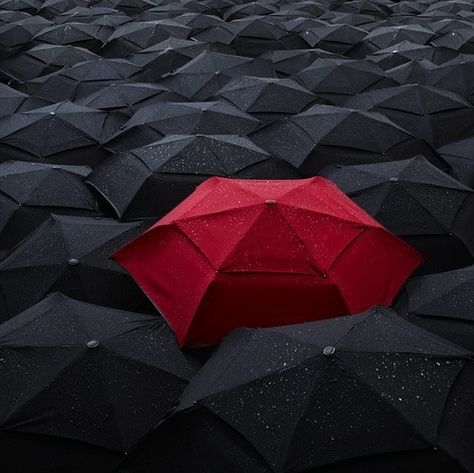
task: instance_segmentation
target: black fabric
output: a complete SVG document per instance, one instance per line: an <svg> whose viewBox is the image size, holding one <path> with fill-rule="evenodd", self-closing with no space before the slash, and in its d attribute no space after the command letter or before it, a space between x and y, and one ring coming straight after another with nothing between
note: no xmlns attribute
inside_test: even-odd
<svg viewBox="0 0 474 473"><path fill-rule="evenodd" d="M156 316L137 314L78 302L56 292L0 327L1 377L2 386L10 386L0 394L0 429L7 431L33 433L73 439L120 452L127 452L169 411L192 375L193 370L179 350L173 335L162 319Z"/></svg>

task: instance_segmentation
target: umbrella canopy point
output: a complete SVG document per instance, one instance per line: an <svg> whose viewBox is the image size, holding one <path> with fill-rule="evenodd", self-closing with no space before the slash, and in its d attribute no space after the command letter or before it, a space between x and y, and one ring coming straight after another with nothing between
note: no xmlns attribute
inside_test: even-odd
<svg viewBox="0 0 474 473"><path fill-rule="evenodd" d="M357 206L328 180L317 177L309 179L276 181L211 178L197 188L193 194L143 234L120 249L113 258L127 270L164 316L174 331L181 346L201 346L215 344L233 328L271 326L322 319L365 310L376 304L390 305L403 283L422 262L421 256L413 249L390 233Z"/></svg>

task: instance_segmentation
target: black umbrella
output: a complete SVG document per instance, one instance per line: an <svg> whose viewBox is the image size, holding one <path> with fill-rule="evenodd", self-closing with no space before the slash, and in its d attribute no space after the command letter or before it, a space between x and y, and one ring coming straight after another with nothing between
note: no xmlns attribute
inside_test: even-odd
<svg viewBox="0 0 474 473"><path fill-rule="evenodd" d="M282 179L300 177L295 169L285 161L273 158L246 138L230 135L170 135L157 142L110 158L95 170L88 178L88 183L98 190L120 218L127 219L142 217L162 217L194 191L195 187L209 177L214 176L265 179Z"/></svg>
<svg viewBox="0 0 474 473"><path fill-rule="evenodd" d="M182 39L186 39L192 31L190 27L176 23L171 20L160 20L149 22L129 22L117 28L109 37L106 43L101 50L100 53L106 57L123 57L139 51L165 40L170 37Z"/></svg>
<svg viewBox="0 0 474 473"><path fill-rule="evenodd" d="M5 432L31 433L78 440L119 452L126 453L170 410L193 374L193 370L181 352L170 329L160 317L127 312L73 300L56 292L0 326L1 380L3 386L9 387L0 394L0 429ZM23 448L19 437L18 448Z"/></svg>
<svg viewBox="0 0 474 473"><path fill-rule="evenodd" d="M278 8L270 2L261 3L254 2L248 3L238 4L226 10L224 14L224 20L228 21L232 21L237 19L241 19L253 16L262 16L277 12Z"/></svg>
<svg viewBox="0 0 474 473"><path fill-rule="evenodd" d="M287 115L295 114L302 111L308 106L317 101L317 97L308 90L291 79L285 78L282 79L245 76L244 77L235 79L218 91L217 95L226 99L241 110L246 112L264 122L274 121Z"/></svg>
<svg viewBox="0 0 474 473"><path fill-rule="evenodd" d="M343 105L351 108L379 112L415 136L424 140L434 147L438 147L464 137L469 136L472 132L472 123L474 119L474 107L461 97L441 89L413 84L409 85L374 90L347 100Z"/></svg>
<svg viewBox="0 0 474 473"><path fill-rule="evenodd" d="M94 193L84 184L83 180L90 173L91 169L85 166L62 166L14 161L10 161L0 164L0 253L9 250L35 229L53 213L58 214L92 216L100 216L101 212Z"/></svg>
<svg viewBox="0 0 474 473"><path fill-rule="evenodd" d="M103 45L112 32L112 28L105 27L101 25L97 25L77 22L70 22L61 24L44 27L31 38L38 42L49 43L55 45L70 45L82 47L88 49L93 52L97 52Z"/></svg>
<svg viewBox="0 0 474 473"><path fill-rule="evenodd" d="M1 72L19 81L28 81L57 71L65 66L71 66L78 63L94 59L99 59L97 55L83 48L71 46L47 44L41 44L4 60L0 66Z"/></svg>
<svg viewBox="0 0 474 473"><path fill-rule="evenodd" d="M193 36L195 38L200 41L214 43L221 43L233 47L239 55L251 57L256 57L270 50L295 49L304 48L308 45L294 33L290 33L284 26L277 23L269 21L266 17L259 17L257 16L236 20L209 28Z"/></svg>
<svg viewBox="0 0 474 473"><path fill-rule="evenodd" d="M338 54L344 55L349 52L352 48L366 37L367 32L360 28L349 25L337 24L338 25L328 24L325 26L313 27L303 31L299 34L308 46L312 48L316 47Z"/></svg>
<svg viewBox="0 0 474 473"><path fill-rule="evenodd" d="M309 49L279 50L267 52L260 57L268 59L273 63L276 72L282 75L291 76L301 71L313 63L317 58L341 58L341 56L316 48Z"/></svg>
<svg viewBox="0 0 474 473"><path fill-rule="evenodd" d="M341 104L353 95L377 88L395 85L395 82L387 79L384 71L376 65L368 61L325 58L320 58L315 61L296 75L297 80L307 88L318 95L327 99L336 104Z"/></svg>
<svg viewBox="0 0 474 473"><path fill-rule="evenodd" d="M372 54L370 59L386 71L390 70L402 65L410 64L412 60L421 61L427 61L427 71L435 66L429 66L430 63L435 64L442 64L459 55L454 51L444 48L437 48L429 44L425 45L421 45L407 41L403 41L399 43L377 51Z"/></svg>
<svg viewBox="0 0 474 473"><path fill-rule="evenodd" d="M2 160L13 160L38 161L71 164L95 165L109 154L99 147L104 142L116 131L122 122L121 118L115 114L99 111L67 102L63 102L41 108L11 115L0 120L0 150Z"/></svg>
<svg viewBox="0 0 474 473"><path fill-rule="evenodd" d="M174 71L184 65L197 56L206 50L211 50L212 46L206 43L195 41L174 38L170 38L162 42L140 51L130 56L129 60L142 68L134 76L140 80L144 80L152 82L161 79L163 75Z"/></svg>
<svg viewBox="0 0 474 473"><path fill-rule="evenodd" d="M32 80L27 83L26 88L30 94L50 100L58 101L67 100L73 101L82 99L87 96L113 83L125 82L140 69L138 66L124 59L100 59L91 60L79 63L70 67L66 67L53 73Z"/></svg>
<svg viewBox="0 0 474 473"><path fill-rule="evenodd" d="M203 101L208 99L213 95L233 78L245 75L269 77L274 75L272 65L270 61L261 59L253 59L239 56L216 53L216 52L205 51L192 60L172 73L165 77L159 82L179 94L192 100L199 101Z"/></svg>
<svg viewBox="0 0 474 473"><path fill-rule="evenodd" d="M37 13L37 12L41 6L41 2L38 0L0 0L0 7L2 10L22 12L25 12L33 15Z"/></svg>
<svg viewBox="0 0 474 473"><path fill-rule="evenodd" d="M5 56L29 44L33 37L39 32L51 25L51 22L39 16L33 16L0 26L0 57Z"/></svg>
<svg viewBox="0 0 474 473"><path fill-rule="evenodd" d="M428 43L431 39L435 37L435 33L431 30L420 25L394 25L392 26L384 26L377 28L369 33L364 39L363 42L372 47L374 51L384 49L402 42L405 41L409 41L421 45Z"/></svg>
<svg viewBox="0 0 474 473"><path fill-rule="evenodd" d="M472 103L474 98L474 84L471 77L474 73L474 60L466 61L461 59L458 63L457 57L440 65L436 65L426 60L413 61L390 70L386 74L395 80L400 84L421 83L419 84L435 87L453 92L468 100Z"/></svg>
<svg viewBox="0 0 474 473"><path fill-rule="evenodd" d="M171 91L166 87L162 85L150 83L126 83L113 83L105 87L78 101L81 105L100 110L119 112L129 118L142 107L155 104L162 102L170 102L185 101L185 98Z"/></svg>
<svg viewBox="0 0 474 473"><path fill-rule="evenodd" d="M187 0L175 1L163 2L156 2L157 6L154 6L141 13L139 17L141 21L153 21L171 18L175 21L181 22L183 17L192 15L197 17L208 18L203 20L206 24L206 27L210 25L221 21L220 19L206 14L207 10L208 10L204 4L195 0Z"/></svg>
<svg viewBox="0 0 474 473"><path fill-rule="evenodd" d="M407 322L391 311L378 307L362 314L297 325L264 329L240 329L226 338L216 352L184 392L176 418L183 418L164 438L160 436L160 428L167 429L164 424L137 449L136 454L125 465L125 472L151 471L174 472L180 471L220 472L262 471L263 467L243 470L240 462L248 465L250 457L258 465L258 456L271 472L310 472L329 471L322 467L346 461L340 471L350 471L351 461L361 461L365 467L354 471L416 471L406 458L418 453L425 454L424 470L436 472L452 471L465 473L474 467L474 453L470 445L474 429L471 406L474 387L474 368L471 353ZM228 436L229 429L236 440L234 450L222 451L220 438ZM182 435L189 441L191 455L183 456ZM214 454L226 465L223 469L215 466ZM197 431L195 421L201 417L201 429Z"/></svg>
<svg viewBox="0 0 474 473"><path fill-rule="evenodd" d="M87 2L88 4L86 7L82 6L76 6L55 16L54 21L57 24L71 22L72 18L74 22L87 23L92 23L100 25L119 25L133 20L124 13L113 8L107 7L91 6L91 2Z"/></svg>
<svg viewBox="0 0 474 473"><path fill-rule="evenodd" d="M422 156L407 160L365 165L343 167L339 166L327 168L320 173L332 180L359 205L387 228L417 248L425 258L425 264L420 271L427 272L439 272L464 266L473 261L474 251L474 242L472 228L472 220L474 216L474 192L432 165Z"/></svg>
<svg viewBox="0 0 474 473"><path fill-rule="evenodd" d="M8 319L35 303L48 294L57 291L62 292L68 296L94 303L132 310L149 310L149 306L142 293L127 274L114 262L109 258L115 251L143 230L143 226L138 223L119 223L114 220L53 215L0 262L0 319Z"/></svg>
<svg viewBox="0 0 474 473"><path fill-rule="evenodd" d="M443 157L443 159L452 167L454 176L462 182L470 187L474 187L474 155L472 151L474 148L474 137L473 137L448 144L438 149L439 154Z"/></svg>
<svg viewBox="0 0 474 473"><path fill-rule="evenodd" d="M393 307L411 322L435 333L440 336L469 350L474 352L474 314L472 310L472 302L474 298L474 266L469 266L464 268L442 273L428 275L412 278L407 284Z"/></svg>
<svg viewBox="0 0 474 473"><path fill-rule="evenodd" d="M4 84L0 84L0 118L6 116L42 107L49 104L48 102L42 99L35 98L14 89Z"/></svg>
<svg viewBox="0 0 474 473"><path fill-rule="evenodd" d="M45 0L42 4L40 10L39 8L38 14L46 18L54 20L60 14L79 6L87 7L88 3L86 0Z"/></svg>
<svg viewBox="0 0 474 473"><path fill-rule="evenodd" d="M418 154L424 154L441 166L445 164L425 142L417 139L382 115L374 112L366 112L326 105L315 105L306 111L286 119L271 123L252 134L250 138L258 145L275 156L288 161L299 169L305 176L312 176L325 166L331 164L346 164L371 163L396 159L405 159Z"/></svg>
<svg viewBox="0 0 474 473"><path fill-rule="evenodd" d="M210 102L199 102L189 103L169 102L143 107L131 117L128 121L106 145L114 151L123 151L133 149L158 140L168 134L232 134L245 136L257 128L260 122L229 103L222 101L214 101Z"/></svg>

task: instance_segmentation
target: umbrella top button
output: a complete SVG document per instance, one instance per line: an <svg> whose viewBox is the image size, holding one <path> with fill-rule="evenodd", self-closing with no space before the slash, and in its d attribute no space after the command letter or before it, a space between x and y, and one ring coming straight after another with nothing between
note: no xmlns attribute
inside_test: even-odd
<svg viewBox="0 0 474 473"><path fill-rule="evenodd" d="M334 346L326 346L323 350L323 354L327 356L330 356L334 354L336 350Z"/></svg>
<svg viewBox="0 0 474 473"><path fill-rule="evenodd" d="M71 266L74 266L78 264L79 263L78 259L74 258L72 258L68 260L68 264Z"/></svg>
<svg viewBox="0 0 474 473"><path fill-rule="evenodd" d="M99 341L95 340L90 340L92 341L87 342L86 346L89 348L94 348L98 346L99 346Z"/></svg>
<svg viewBox="0 0 474 473"><path fill-rule="evenodd" d="M55 116L55 112L53 111L52 111L48 113L52 116Z"/></svg>
<svg viewBox="0 0 474 473"><path fill-rule="evenodd" d="M399 182L399 178L397 177L390 177L389 181L392 182Z"/></svg>
<svg viewBox="0 0 474 473"><path fill-rule="evenodd" d="M273 205L277 203L277 201L273 199L269 199L265 200L265 203L269 205Z"/></svg>

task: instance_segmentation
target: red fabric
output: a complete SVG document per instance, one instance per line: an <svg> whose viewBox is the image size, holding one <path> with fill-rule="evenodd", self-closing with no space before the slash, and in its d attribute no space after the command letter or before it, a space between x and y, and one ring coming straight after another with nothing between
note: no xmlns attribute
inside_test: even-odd
<svg viewBox="0 0 474 473"><path fill-rule="evenodd" d="M407 278L422 262L421 256L413 249L390 233L355 204L329 181L317 176L311 179L276 181L260 181L211 178L196 189L192 195L142 235L118 251L114 257L133 277L164 316L174 331L181 346L198 346L216 343L233 328L245 326L257 327L296 323L363 311L376 304L389 305Z"/></svg>

